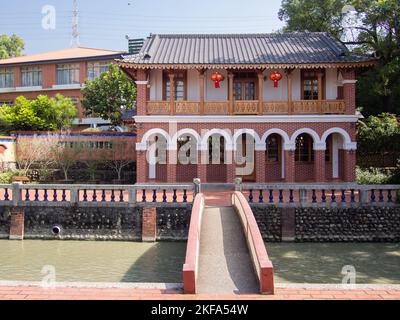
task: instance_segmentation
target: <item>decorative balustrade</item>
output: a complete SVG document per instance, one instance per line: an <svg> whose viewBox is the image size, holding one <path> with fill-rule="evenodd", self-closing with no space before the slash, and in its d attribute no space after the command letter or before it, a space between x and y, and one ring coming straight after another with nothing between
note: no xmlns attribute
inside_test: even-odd
<svg viewBox="0 0 400 320"><path fill-rule="evenodd" d="M170 102L168 101L148 101L147 104L147 114L154 115L166 115L170 114Z"/></svg>
<svg viewBox="0 0 400 320"><path fill-rule="evenodd" d="M286 101L264 101L263 104L263 113L266 114L286 114L290 113L289 103Z"/></svg>
<svg viewBox="0 0 400 320"><path fill-rule="evenodd" d="M318 185L296 184L241 184L236 187L241 190L251 204L286 206L359 206L365 205L378 206L392 206L399 201L398 194L400 189L400 185L368 185L346 184L322 184Z"/></svg>
<svg viewBox="0 0 400 320"><path fill-rule="evenodd" d="M175 104L175 114L182 115L186 115L199 114L200 112L200 102L194 101L176 101Z"/></svg>
<svg viewBox="0 0 400 320"><path fill-rule="evenodd" d="M346 110L345 100L298 100L291 103L290 105L288 101L263 101L262 113L265 115L284 114L345 114ZM199 114L212 115L226 115L230 114L229 107L229 101L204 101L204 110L202 113L200 109L201 102L197 101L175 101L174 106L173 114L182 115L195 115ZM259 102L258 100L234 101L233 110L233 114L238 115L254 115L258 114ZM147 101L147 114L152 115L169 115L171 105L170 101Z"/></svg>
<svg viewBox="0 0 400 320"><path fill-rule="evenodd" d="M254 114L258 114L258 111L259 101L257 100L248 101L250 100L244 100L246 101L235 101L234 104L234 113L239 115Z"/></svg>
<svg viewBox="0 0 400 320"><path fill-rule="evenodd" d="M206 101L204 107L204 114L211 115L225 115L229 114L229 101Z"/></svg>
<svg viewBox="0 0 400 320"><path fill-rule="evenodd" d="M11 185L0 185L0 205L5 206L59 206L78 205L87 206L91 205L102 206L141 206L150 204L153 205L185 205L192 202L196 191L194 184L163 184L155 185L147 184L125 185L23 185L16 182Z"/></svg>

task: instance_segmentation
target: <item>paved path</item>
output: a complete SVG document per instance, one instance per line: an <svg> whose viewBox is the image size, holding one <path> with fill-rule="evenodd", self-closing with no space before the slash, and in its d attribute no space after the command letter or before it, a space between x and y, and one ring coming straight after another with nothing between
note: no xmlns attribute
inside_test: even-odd
<svg viewBox="0 0 400 320"><path fill-rule="evenodd" d="M139 289L111 288L54 288L56 289L28 286L0 286L0 300L340 300L400 300L400 288L393 289L389 288L363 289L349 290L318 288L316 285L311 288L275 288L275 295L260 295L212 294L185 295L179 290Z"/></svg>
<svg viewBox="0 0 400 320"><path fill-rule="evenodd" d="M200 250L198 284L198 293L203 294L245 294L252 293L256 294L258 291L258 283L254 271L239 218L232 207L207 207L204 212L201 230Z"/></svg>

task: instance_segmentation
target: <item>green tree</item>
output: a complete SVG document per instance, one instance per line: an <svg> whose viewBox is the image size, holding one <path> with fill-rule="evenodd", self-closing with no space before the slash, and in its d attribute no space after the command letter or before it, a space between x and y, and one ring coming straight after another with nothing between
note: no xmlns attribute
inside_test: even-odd
<svg viewBox="0 0 400 320"><path fill-rule="evenodd" d="M8 36L4 34L0 34L0 59L5 59L20 56L25 46L24 42L21 38L14 34L12 36Z"/></svg>
<svg viewBox="0 0 400 320"><path fill-rule="evenodd" d="M85 86L82 90L83 96L82 104L86 111L86 115L94 116L98 116L105 120L110 120L113 127L122 124L122 116L125 111L129 109L132 109L136 100L136 89L133 83L121 69L116 64L110 64L108 72L104 72L101 76L93 80L88 80L85 82Z"/></svg>
<svg viewBox="0 0 400 320"><path fill-rule="evenodd" d="M71 99L70 99L58 94L55 98L50 98L41 94L40 96L33 100L29 100L22 96L17 98L13 106L4 106L0 108L0 130L7 132L22 130L43 131L50 130L48 131L60 130L69 128L72 124L73 119L75 119L77 115L77 110Z"/></svg>
<svg viewBox="0 0 400 320"><path fill-rule="evenodd" d="M350 1L344 0L321 0L317 1L305 0L283 0L282 3L281 8L278 14L280 20L285 21L286 25L283 30L286 32L292 32L297 31L302 32L306 31L313 32L328 32L338 38L342 35L343 31L342 21L344 16L342 12L343 7Z"/></svg>

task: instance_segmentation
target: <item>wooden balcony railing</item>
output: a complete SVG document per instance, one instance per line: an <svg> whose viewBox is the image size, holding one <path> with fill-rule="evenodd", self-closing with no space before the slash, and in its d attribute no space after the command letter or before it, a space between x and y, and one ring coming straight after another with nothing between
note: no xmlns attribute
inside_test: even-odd
<svg viewBox="0 0 400 320"><path fill-rule="evenodd" d="M234 104L234 114L242 115L246 115L250 114L250 115L254 114L258 114L258 110L259 102L258 100L254 100L250 101L246 100L248 101L235 101Z"/></svg>
<svg viewBox="0 0 400 320"><path fill-rule="evenodd" d="M262 106L262 114L266 115L305 114L345 114L346 110L345 100L295 100L291 104L287 101L263 101ZM147 101L147 114L152 115L168 115L173 114L178 115L195 115L199 114L210 115L227 115L231 114L229 101L204 101L204 109L202 113L200 101L175 101L174 105L174 109L172 113L170 109L171 105L170 101ZM259 100L253 100L251 101L234 101L233 106L232 114L237 115L254 115L259 114Z"/></svg>

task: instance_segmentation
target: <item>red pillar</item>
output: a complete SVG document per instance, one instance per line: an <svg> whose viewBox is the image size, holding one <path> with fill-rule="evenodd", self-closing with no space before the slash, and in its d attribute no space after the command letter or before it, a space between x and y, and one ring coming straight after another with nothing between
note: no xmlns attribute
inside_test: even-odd
<svg viewBox="0 0 400 320"><path fill-rule="evenodd" d="M146 71L142 70L138 70L137 75L136 83L137 89L137 104L136 106L138 115L146 115L147 111L147 75Z"/></svg>
<svg viewBox="0 0 400 320"><path fill-rule="evenodd" d="M325 172L325 151L323 150L315 150L314 153L314 176L315 182L324 182L326 181Z"/></svg>
<svg viewBox="0 0 400 320"><path fill-rule="evenodd" d="M147 182L148 172L148 165L146 157L146 151L137 151L136 167L137 183L143 183Z"/></svg>
<svg viewBox="0 0 400 320"><path fill-rule="evenodd" d="M168 152L168 156L167 175L167 182L170 183L177 183L177 151L175 150L169 150Z"/></svg>
<svg viewBox="0 0 400 320"><path fill-rule="evenodd" d="M256 159L255 163L256 177L256 182L258 183L262 183L266 182L266 178L265 180L266 174L266 162L265 151L255 151L256 155L255 157Z"/></svg>
<svg viewBox="0 0 400 320"><path fill-rule="evenodd" d="M342 70L343 82L343 93L346 106L346 114L353 115L355 114L356 106L356 80L355 71L353 70Z"/></svg>
<svg viewBox="0 0 400 320"><path fill-rule="evenodd" d="M206 162L208 153L208 151L198 151L198 155L197 172L197 178L199 178L202 184L203 183L207 182L207 166Z"/></svg>
<svg viewBox="0 0 400 320"><path fill-rule="evenodd" d="M289 183L295 182L295 151L293 150L285 150L285 181Z"/></svg>
<svg viewBox="0 0 400 320"><path fill-rule="evenodd" d="M12 240L23 240L24 236L24 210L21 208L15 207L11 209L11 215L10 228L9 239Z"/></svg>
<svg viewBox="0 0 400 320"><path fill-rule="evenodd" d="M226 175L227 183L234 183L236 176L236 163L235 159L234 154L235 151L231 150L227 150L229 151L226 151L227 157L226 161L227 173Z"/></svg>
<svg viewBox="0 0 400 320"><path fill-rule="evenodd" d="M142 241L145 242L154 242L156 241L157 233L157 226L156 211L156 207L144 207L143 209L142 224Z"/></svg>
<svg viewBox="0 0 400 320"><path fill-rule="evenodd" d="M343 162L344 166L344 176L343 178L345 182L355 182L356 180L356 171L355 173L356 165L356 152L352 150L344 150L343 154L344 156Z"/></svg>

